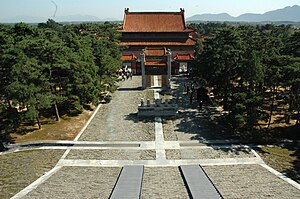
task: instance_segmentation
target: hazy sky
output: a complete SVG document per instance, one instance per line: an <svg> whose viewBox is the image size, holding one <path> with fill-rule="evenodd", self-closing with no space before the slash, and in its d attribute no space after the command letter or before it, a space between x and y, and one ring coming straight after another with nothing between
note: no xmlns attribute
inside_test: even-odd
<svg viewBox="0 0 300 199"><path fill-rule="evenodd" d="M200 0L53 0L58 6L58 8L56 16L64 16L77 14L86 15L92 15L101 19L110 18L123 19L124 8L128 7L132 11L178 11L181 7L185 9L187 18L195 14L216 13L227 12L233 16L237 16L244 13L263 13L272 10L282 8L287 6L300 5L300 0L204 0L206 1ZM46 17L51 18L55 11L55 5L49 0L0 0L0 19L10 18L18 16L29 16Z"/></svg>

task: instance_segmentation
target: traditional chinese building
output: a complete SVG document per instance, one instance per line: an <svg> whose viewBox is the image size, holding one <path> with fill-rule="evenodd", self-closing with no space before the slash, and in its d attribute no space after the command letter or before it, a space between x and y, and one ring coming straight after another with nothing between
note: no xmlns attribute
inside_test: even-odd
<svg viewBox="0 0 300 199"><path fill-rule="evenodd" d="M178 74L180 69L185 70L194 58L194 48L197 38L200 38L200 35L186 25L184 13L184 9L180 9L180 12L129 12L129 8L125 8L123 25L118 29L121 34L121 46L127 46L122 53L123 66L131 67L133 74L142 74L143 78L143 87L149 87L153 86L153 76L159 76L160 82L162 87L169 87L169 81L171 77L171 74Z"/></svg>

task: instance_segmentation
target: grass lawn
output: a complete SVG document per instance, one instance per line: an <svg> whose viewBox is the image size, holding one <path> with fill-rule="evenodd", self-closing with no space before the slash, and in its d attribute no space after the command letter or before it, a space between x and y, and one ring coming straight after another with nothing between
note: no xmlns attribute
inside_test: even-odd
<svg viewBox="0 0 300 199"><path fill-rule="evenodd" d="M286 145L269 147L265 146L264 147L256 148L256 150L262 158L266 163L267 164L273 168L289 177L294 180L300 183L300 154L299 145L287 144Z"/></svg>
<svg viewBox="0 0 300 199"><path fill-rule="evenodd" d="M65 150L29 150L27 151L3 154L0 157L0 166L1 170L0 175L0 198L10 198L48 171L53 168L59 159L63 154ZM42 140L73 140L84 126L93 113L93 111L85 111L81 114L73 117L66 116L62 116L61 120L57 122L52 119L44 119L42 129L38 130L36 126L27 126L26 128L20 129L18 133L12 133L11 136L14 142L18 143L23 142L30 142Z"/></svg>
<svg viewBox="0 0 300 199"><path fill-rule="evenodd" d="M42 129L38 130L37 127L30 126L25 129L21 129L19 132L21 133L11 133L10 135L12 139L15 143L26 142L38 141L43 140L73 140L80 131L84 126L92 114L94 112L85 110L84 112L77 116L72 117L68 116L62 116L61 120L59 122L53 121L48 122L50 121L49 120L42 125Z"/></svg>

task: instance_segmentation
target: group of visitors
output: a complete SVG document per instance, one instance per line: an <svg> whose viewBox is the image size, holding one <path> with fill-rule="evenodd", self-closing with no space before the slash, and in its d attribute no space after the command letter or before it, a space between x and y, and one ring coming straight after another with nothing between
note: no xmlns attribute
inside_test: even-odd
<svg viewBox="0 0 300 199"><path fill-rule="evenodd" d="M132 77L133 75L131 69L126 67L127 68L122 68L117 71L117 72L119 76L120 77L121 77L124 82L127 78L128 81L129 77L132 81Z"/></svg>
<svg viewBox="0 0 300 199"><path fill-rule="evenodd" d="M205 82L203 81L197 81L195 80L190 83L186 83L184 84L186 92L187 93L185 94L189 96L189 100L190 104L193 104L193 101L195 98L198 103L199 109L201 110L203 106L203 103L209 101L208 91L209 90L205 88Z"/></svg>

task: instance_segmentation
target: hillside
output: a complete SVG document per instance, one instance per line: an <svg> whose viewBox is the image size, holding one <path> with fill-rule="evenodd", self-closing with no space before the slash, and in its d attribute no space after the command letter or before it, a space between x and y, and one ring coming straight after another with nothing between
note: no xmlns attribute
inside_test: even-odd
<svg viewBox="0 0 300 199"><path fill-rule="evenodd" d="M232 16L227 13L213 14L198 14L191 17L187 18L187 21L225 21L246 22L260 22L269 21L276 22L281 21L300 22L300 6L296 5L295 5L291 7L290 6L272 11L267 12L263 14L246 13L241 15L237 17Z"/></svg>

